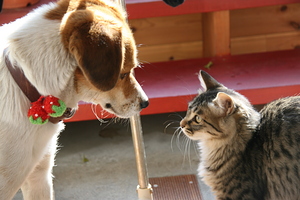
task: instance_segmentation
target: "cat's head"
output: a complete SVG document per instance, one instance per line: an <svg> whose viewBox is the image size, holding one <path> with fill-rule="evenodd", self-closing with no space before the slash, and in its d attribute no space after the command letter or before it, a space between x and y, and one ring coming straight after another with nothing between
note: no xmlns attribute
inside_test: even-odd
<svg viewBox="0 0 300 200"><path fill-rule="evenodd" d="M198 95L189 103L186 116L181 120L180 125L183 131L190 139L197 140L203 140L231 138L236 134L243 132L243 130L248 130L255 129L259 120L259 115L253 108L249 101L242 95L234 91L229 89L217 81L207 73L200 70L199 77L203 90L200 90Z"/></svg>

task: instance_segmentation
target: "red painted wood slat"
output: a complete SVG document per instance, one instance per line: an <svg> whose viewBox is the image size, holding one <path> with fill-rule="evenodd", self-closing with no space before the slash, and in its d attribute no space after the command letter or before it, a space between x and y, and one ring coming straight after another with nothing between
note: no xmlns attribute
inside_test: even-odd
<svg viewBox="0 0 300 200"><path fill-rule="evenodd" d="M252 104L264 104L281 97L290 96L300 94L300 50L289 50L284 51L261 53L242 55L200 59L168 62L145 64L143 68L139 68L135 71L137 79L144 89L150 100L150 104L148 108L144 109L141 113L142 115L162 113L186 111L187 103L196 95L200 85L197 75L200 69L205 70L220 82L229 88L233 89L248 97ZM79 105L80 108L77 114L70 121L74 121L92 119L97 119L91 110L91 105L87 104ZM204 67L210 60L213 64L209 70ZM100 113L100 107L97 113Z"/></svg>

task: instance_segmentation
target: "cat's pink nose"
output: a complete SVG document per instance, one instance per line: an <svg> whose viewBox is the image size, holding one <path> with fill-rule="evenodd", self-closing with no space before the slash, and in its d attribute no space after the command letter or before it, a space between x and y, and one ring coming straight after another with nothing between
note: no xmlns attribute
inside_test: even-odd
<svg viewBox="0 0 300 200"><path fill-rule="evenodd" d="M180 123L180 127L183 128L186 126L186 120L184 119L182 119Z"/></svg>

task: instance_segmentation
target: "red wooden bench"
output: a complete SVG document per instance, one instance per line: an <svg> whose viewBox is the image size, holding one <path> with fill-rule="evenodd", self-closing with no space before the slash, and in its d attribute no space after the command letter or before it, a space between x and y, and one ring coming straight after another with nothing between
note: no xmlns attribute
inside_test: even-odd
<svg viewBox="0 0 300 200"><path fill-rule="evenodd" d="M150 106L142 111L141 115L185 111L187 107L187 103L196 95L200 85L197 76L200 69L205 70L225 85L242 93L254 104L264 104L272 100L285 96L296 95L300 93L300 50L297 49L291 50L231 56L230 48L229 10L275 5L282 5L294 3L298 3L300 0L268 0L264 1L258 0L247 1L239 0L229 0L225 1L213 0L188 0L180 6L175 8L170 7L159 0L126 0L129 19L133 19L187 14L194 13L203 13L203 26L204 30L203 39L203 53L206 58L144 64L144 68L136 69L136 77L144 89L150 99ZM76 121L97 119L89 104L80 102L78 111L74 117L67 121ZM5 10L0 15L0 24L5 23L15 18L20 17L27 13L31 8L25 8L14 10ZM99 107L97 112L100 117L112 117L109 115L101 116ZM213 64L208 69L204 67L210 62ZM41 0L39 4L49 2L49 0Z"/></svg>

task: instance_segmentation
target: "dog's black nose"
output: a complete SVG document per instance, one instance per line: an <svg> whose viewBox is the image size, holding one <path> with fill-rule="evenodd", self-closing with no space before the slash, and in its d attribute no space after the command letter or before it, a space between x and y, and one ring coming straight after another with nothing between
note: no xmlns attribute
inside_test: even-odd
<svg viewBox="0 0 300 200"><path fill-rule="evenodd" d="M148 107L149 103L148 99L147 101L142 101L140 104L141 109L143 109L147 107Z"/></svg>

